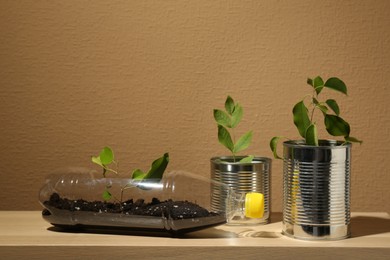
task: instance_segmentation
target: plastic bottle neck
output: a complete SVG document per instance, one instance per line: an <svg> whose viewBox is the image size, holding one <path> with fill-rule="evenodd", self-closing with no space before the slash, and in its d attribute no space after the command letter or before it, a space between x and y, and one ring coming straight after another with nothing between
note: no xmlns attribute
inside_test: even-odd
<svg viewBox="0 0 390 260"><path fill-rule="evenodd" d="M234 217L236 218L238 217L243 219L246 218L262 218L264 213L264 198L263 194L254 192L246 193L235 193L233 190L228 197L226 215L227 219L230 220Z"/></svg>

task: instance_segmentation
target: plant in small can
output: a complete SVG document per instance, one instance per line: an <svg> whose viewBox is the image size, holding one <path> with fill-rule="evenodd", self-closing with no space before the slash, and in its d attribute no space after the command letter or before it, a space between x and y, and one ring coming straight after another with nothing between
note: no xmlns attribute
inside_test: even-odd
<svg viewBox="0 0 390 260"><path fill-rule="evenodd" d="M247 132L241 136L236 140L235 135L235 130L241 120L243 116L243 109L241 105L237 102L235 102L231 96L228 96L225 102L225 110L215 109L213 111L214 118L217 124L218 128L218 139L221 144L227 148L232 154L234 162L236 161L236 156L239 152L244 150L248 148L251 142L253 133L251 130ZM252 161L254 157L252 154L238 161L244 163Z"/></svg>

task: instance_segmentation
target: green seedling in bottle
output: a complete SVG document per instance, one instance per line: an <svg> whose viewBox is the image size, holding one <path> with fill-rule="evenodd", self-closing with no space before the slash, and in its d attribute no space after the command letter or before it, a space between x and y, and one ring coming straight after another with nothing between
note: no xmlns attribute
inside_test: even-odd
<svg viewBox="0 0 390 260"><path fill-rule="evenodd" d="M325 81L319 76L313 79L309 78L306 83L312 87L312 94L307 96L293 107L293 121L299 132L300 136L304 138L306 145L319 146L319 141L317 127L317 123L314 119L314 113L317 111L323 115L325 128L328 133L333 136L343 136L345 143L352 142L356 142L361 143L363 142L351 136L350 135L350 125L340 115L340 109L338 103L333 99L328 99L320 102L319 97L323 89L329 89L347 95L347 88L344 82L340 79L336 77L332 77ZM280 159L282 158L277 154L277 145L282 136L276 136L271 139L270 143L270 147L273 152L275 158Z"/></svg>
<svg viewBox="0 0 390 260"><path fill-rule="evenodd" d="M228 149L232 154L234 162L236 162L236 156L239 152L244 150L249 147L251 142L253 133L250 131L246 133L239 137L237 142L235 136L235 130L241 120L243 116L243 110L242 106L234 101L232 97L228 96L225 102L225 110L215 109L213 110L214 118L217 124L218 128L218 139L220 143ZM254 156L250 155L240 160L240 162L245 163L253 161Z"/></svg>
<svg viewBox="0 0 390 260"><path fill-rule="evenodd" d="M146 173L139 169L136 169L132 172L131 177L134 180L140 181L145 180L151 180L159 182L162 178L167 166L169 162L169 154L165 153L163 156L155 160L152 164L150 169ZM98 156L92 156L92 162L102 167L103 171L103 177L106 178L107 173L112 173L119 176L118 163L115 159L112 149L108 147L104 147L101 151ZM134 187L132 184L127 184L121 188L120 199L116 199L111 193L110 190L111 186L107 185L102 195L104 200L109 200L113 198L122 203L123 199L123 194L125 190Z"/></svg>

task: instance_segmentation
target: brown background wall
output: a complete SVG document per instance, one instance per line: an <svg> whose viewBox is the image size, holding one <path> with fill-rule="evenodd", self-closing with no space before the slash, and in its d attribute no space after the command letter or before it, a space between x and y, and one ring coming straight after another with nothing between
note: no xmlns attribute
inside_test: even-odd
<svg viewBox="0 0 390 260"><path fill-rule="evenodd" d="M1 194L0 209L39 209L37 193L44 180L44 176L59 168L67 166L92 166L89 158L107 144L115 150L122 167L147 169L151 161L169 150L171 157L170 169L182 169L209 176L209 157L228 153L217 142L215 125L212 115L212 108L222 107L227 93L243 104L245 115L238 133L253 129L255 133L253 144L248 151L257 155L272 157L267 144L273 135L283 135L293 138L299 137L292 123L291 110L293 105L310 91L305 78L320 75L324 77L337 76L343 79L349 88L349 97L336 94L344 116L352 125L352 135L364 140L364 145L354 145L352 168L352 211L390 211L389 201L390 173L389 147L390 135L388 80L390 73L390 1L302 1L183 1L0 1L0 123L0 170ZM273 211L280 211L282 190L282 161L273 161Z"/></svg>

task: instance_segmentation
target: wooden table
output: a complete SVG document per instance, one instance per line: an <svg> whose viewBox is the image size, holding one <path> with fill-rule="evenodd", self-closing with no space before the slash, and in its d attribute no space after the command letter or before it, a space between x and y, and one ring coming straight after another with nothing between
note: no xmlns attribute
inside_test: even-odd
<svg viewBox="0 0 390 260"><path fill-rule="evenodd" d="M390 218L388 213L352 213L352 238L336 241L302 241L286 237L281 234L281 214L272 214L272 224L253 226L228 226L224 225L188 234L181 238L173 238L166 235L154 236L137 233L128 234L90 233L79 233L61 232L42 219L40 211L0 211L0 259L74 259L78 257L98 259L211 259L305 259L390 259Z"/></svg>

